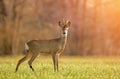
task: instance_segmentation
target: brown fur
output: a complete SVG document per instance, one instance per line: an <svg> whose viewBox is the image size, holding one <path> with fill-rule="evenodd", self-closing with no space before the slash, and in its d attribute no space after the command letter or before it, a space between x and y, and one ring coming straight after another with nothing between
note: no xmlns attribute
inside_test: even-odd
<svg viewBox="0 0 120 79"><path fill-rule="evenodd" d="M29 49L26 51L28 51L26 55L26 56L19 60L16 68L16 72L18 69L20 64L26 60L30 57L31 57L29 61L28 62L29 65L32 70L34 71L33 66L32 68L32 63L36 57L37 57L39 53L47 53L52 55L52 56L54 67L55 72L57 70L58 72L58 60L59 56L64 49L67 41L67 35L70 24L70 21L61 20L63 21L59 21L59 26L61 27L62 31L62 33L60 37L55 39L45 40L32 40L27 43L27 45Z"/></svg>

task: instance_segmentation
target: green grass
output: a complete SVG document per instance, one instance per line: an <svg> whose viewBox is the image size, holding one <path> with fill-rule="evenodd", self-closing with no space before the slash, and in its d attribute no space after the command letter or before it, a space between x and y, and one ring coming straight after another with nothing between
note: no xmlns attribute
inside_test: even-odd
<svg viewBox="0 0 120 79"><path fill-rule="evenodd" d="M47 56L47 57L42 56L38 57L37 58L33 63L33 66L35 70L35 72L32 72L32 71L29 67L27 63L28 62L23 62L25 63L21 64L19 69L18 72L15 73L15 69L17 62L22 56L16 57L18 56L14 56L10 57L0 57L0 79L120 79L120 58L118 57L111 57L107 58L103 57L65 57L61 56L59 62L59 72L54 72L53 67L53 65L51 57Z"/></svg>

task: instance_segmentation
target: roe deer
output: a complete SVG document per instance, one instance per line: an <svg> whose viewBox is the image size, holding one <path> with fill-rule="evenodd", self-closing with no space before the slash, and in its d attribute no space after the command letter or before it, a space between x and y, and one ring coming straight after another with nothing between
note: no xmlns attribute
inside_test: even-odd
<svg viewBox="0 0 120 79"><path fill-rule="evenodd" d="M68 31L68 30L70 26L71 22L66 20L62 20L60 21L59 22L59 27L60 25L62 32L60 33L62 33L60 37L55 39L45 40L32 40L26 43L25 44L25 49L27 52L26 56L19 60L17 65L16 68L16 72L18 69L20 64L22 63L29 58L31 59L28 61L29 66L32 70L33 72L34 70L32 66L32 63L36 57L37 57L39 53L47 53L52 55L53 62L54 66L54 71L58 71L58 60L59 56L64 49L67 41Z"/></svg>

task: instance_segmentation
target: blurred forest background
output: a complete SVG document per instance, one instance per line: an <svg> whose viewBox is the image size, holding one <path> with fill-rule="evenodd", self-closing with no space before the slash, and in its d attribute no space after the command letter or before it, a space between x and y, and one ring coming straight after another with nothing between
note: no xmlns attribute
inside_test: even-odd
<svg viewBox="0 0 120 79"><path fill-rule="evenodd" d="M58 21L63 18L66 18L70 20L72 24L69 32L67 45L63 55L78 55L82 56L95 55L103 55L107 56L114 55L120 55L120 0L0 0L0 54L3 55L13 55L22 54L24 50L24 43L30 40L35 39L49 39L57 37L61 36L60 35L60 29L58 26Z"/></svg>

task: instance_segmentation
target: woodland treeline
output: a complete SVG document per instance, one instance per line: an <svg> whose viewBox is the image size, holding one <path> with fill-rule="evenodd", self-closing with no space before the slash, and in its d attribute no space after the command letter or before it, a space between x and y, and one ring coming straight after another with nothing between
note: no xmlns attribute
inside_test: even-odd
<svg viewBox="0 0 120 79"><path fill-rule="evenodd" d="M3 55L10 55L23 54L24 48L24 43L30 40L35 39L48 39L55 38L60 36L60 29L58 26L58 21L63 18L66 18L70 20L72 24L69 32L67 45L63 55L79 55L83 56L90 55L107 55L105 56L114 55L120 55L120 1L118 0L0 0L0 54Z"/></svg>

